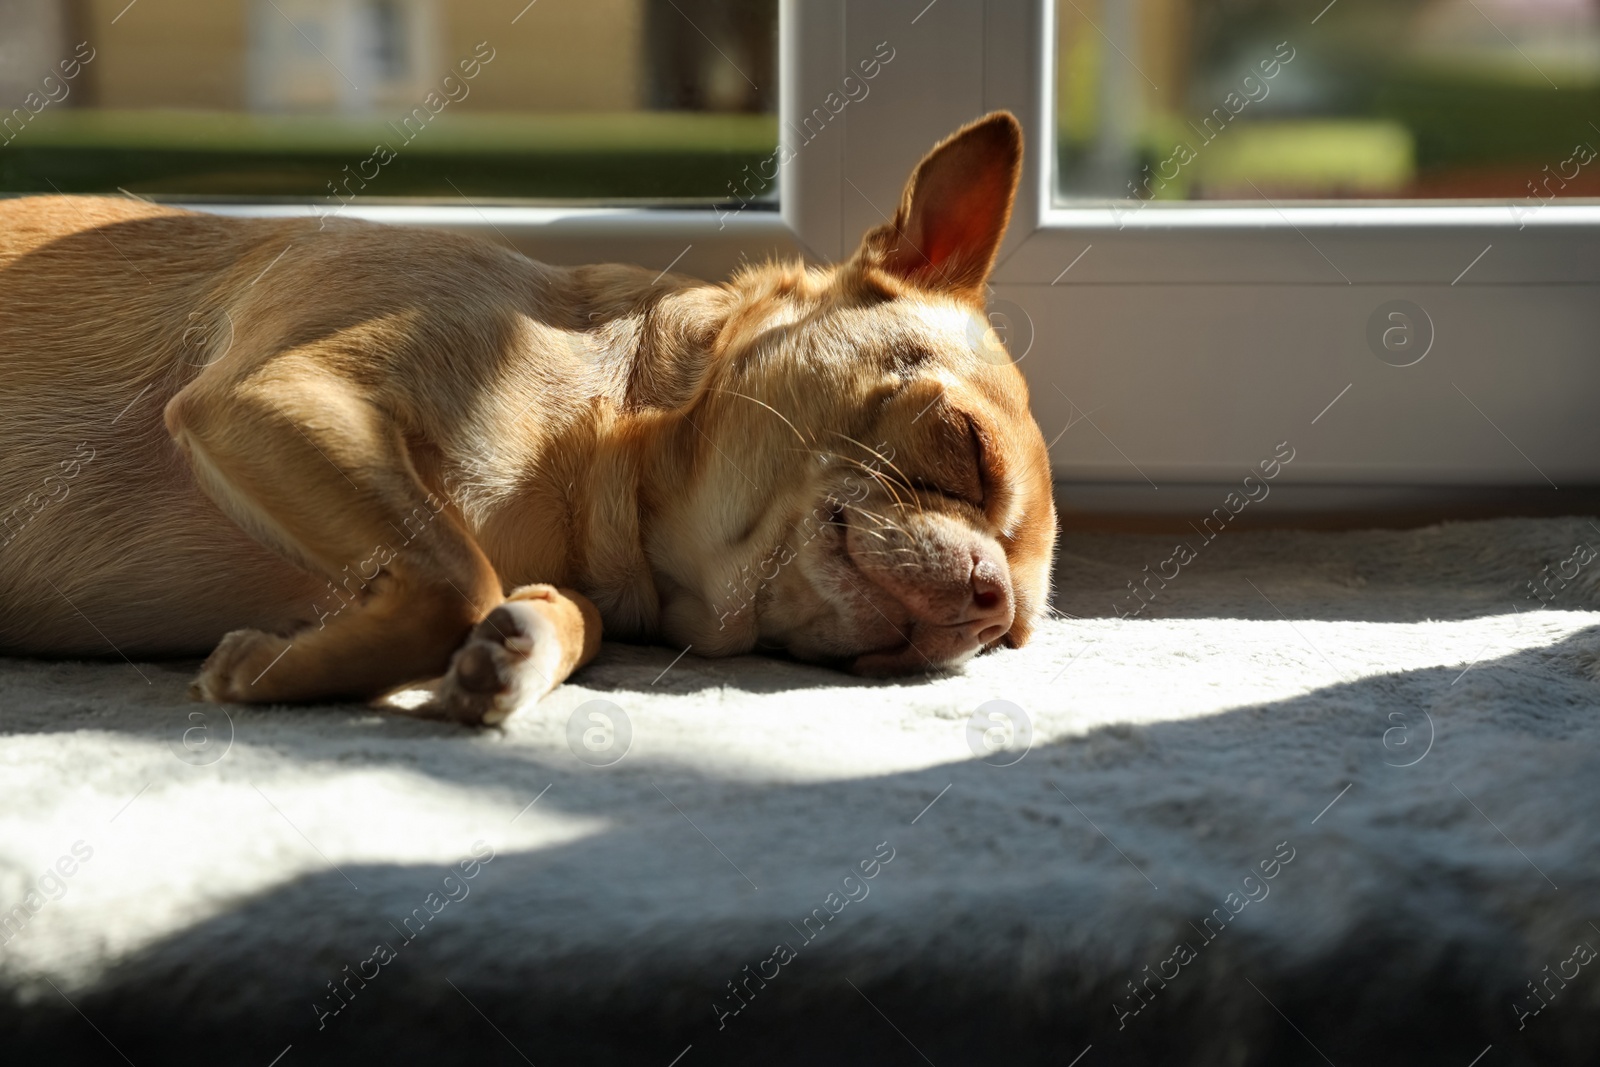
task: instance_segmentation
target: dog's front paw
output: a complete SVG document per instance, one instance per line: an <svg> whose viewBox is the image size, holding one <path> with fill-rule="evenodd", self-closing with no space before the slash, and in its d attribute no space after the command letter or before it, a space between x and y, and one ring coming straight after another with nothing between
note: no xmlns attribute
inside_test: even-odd
<svg viewBox="0 0 1600 1067"><path fill-rule="evenodd" d="M261 683L264 676L279 662L291 645L290 639L261 631L245 629L229 632L205 661L198 676L189 689L191 698L216 702L252 703L274 700L273 689Z"/></svg>
<svg viewBox="0 0 1600 1067"><path fill-rule="evenodd" d="M551 690L558 680L561 656L560 635L548 613L548 602L540 597L507 601L492 611L475 629L453 658L448 673L439 684L430 713L471 725L500 723L522 705L533 702Z"/></svg>

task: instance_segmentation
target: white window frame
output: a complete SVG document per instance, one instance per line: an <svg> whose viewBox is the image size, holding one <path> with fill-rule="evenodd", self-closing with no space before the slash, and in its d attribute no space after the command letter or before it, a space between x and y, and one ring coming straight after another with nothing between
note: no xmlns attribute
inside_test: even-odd
<svg viewBox="0 0 1600 1067"><path fill-rule="evenodd" d="M780 130L788 158L780 174L780 210L603 209L461 205L352 205L347 214L385 222L442 227L509 241L532 256L559 264L619 260L716 279L740 264L773 255L838 260L894 206L909 169L938 138L984 112L1004 107L1019 116L1027 135L1026 174L993 283L996 322L1006 324L1071 511L1203 513L1283 440L1297 450L1277 489L1308 510L1376 503L1419 504L1488 493L1600 486L1600 422L1588 410L1600 397L1600 205L1553 205L1527 215L1504 205L1215 206L1154 204L1134 212L1053 203L1054 1L1042 0L780 0ZM1423 307L1435 336L1424 361L1403 369L1379 360L1365 342L1367 320L1380 305L1399 298ZM883 41L895 51L868 87L808 140L800 120L835 95ZM239 206L209 209L248 214L309 213L310 207Z"/></svg>

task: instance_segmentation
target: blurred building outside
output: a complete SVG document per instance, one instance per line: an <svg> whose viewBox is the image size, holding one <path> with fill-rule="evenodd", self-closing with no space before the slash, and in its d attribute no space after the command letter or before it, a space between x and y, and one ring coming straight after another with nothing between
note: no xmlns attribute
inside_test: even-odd
<svg viewBox="0 0 1600 1067"><path fill-rule="evenodd" d="M229 0L0 0L0 116L13 115L81 40L96 56L42 114L16 116L28 131L0 148L0 190L131 188L145 192L303 196L323 189L328 168L367 154L373 136L416 107L484 41L496 57L385 176L377 195L475 195L568 198L726 198L729 180L776 145L776 0ZM1579 163L1579 144L1600 145L1600 0L1341 0L1314 16L1305 0L1057 0L1058 183L1061 196L1166 200L1514 198L1600 196L1600 164Z"/></svg>
<svg viewBox="0 0 1600 1067"><path fill-rule="evenodd" d="M261 0L0 0L0 117L11 112L77 41L90 41L97 55L67 96L0 152L0 190L35 190L53 183L80 191L125 186L144 191L231 195L306 195L325 184L328 165L371 150L372 140L434 95L450 100L400 163L387 169L380 195L453 195L458 186L486 195L568 198L723 198L728 181L776 145L776 0ZM493 63L465 86L460 64L491 54Z"/></svg>
<svg viewBox="0 0 1600 1067"><path fill-rule="evenodd" d="M11 107L79 40L87 40L104 54L92 92L79 95L74 106L250 111L256 113L370 114L413 104L482 40L509 60L465 108L551 113L650 110L757 112L775 109L775 3L755 0L536 0L512 23L522 0L142 0L133 8L124 0L0 0L0 105Z"/></svg>
<svg viewBox="0 0 1600 1067"><path fill-rule="evenodd" d="M1537 195L1600 196L1600 166L1581 168L1572 160L1580 141L1600 148L1600 130L1588 122L1600 114L1600 0L1342 0L1325 8L1294 0L1057 0L1057 97L1062 196L1167 199L1513 198ZM1273 62L1281 46L1295 57L1266 78L1261 64ZM1194 158L1178 164L1173 150L1186 143ZM1546 182L1545 166L1566 177ZM1227 135L1206 138L1224 124ZM1208 132L1203 119L1218 115Z"/></svg>

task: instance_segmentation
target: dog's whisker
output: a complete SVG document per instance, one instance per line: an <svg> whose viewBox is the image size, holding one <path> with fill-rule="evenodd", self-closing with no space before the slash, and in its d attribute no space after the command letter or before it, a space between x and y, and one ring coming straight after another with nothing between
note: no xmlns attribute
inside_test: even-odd
<svg viewBox="0 0 1600 1067"><path fill-rule="evenodd" d="M890 459L871 447L848 435L835 431L830 431L875 457L896 473L901 478L909 484L909 480Z"/></svg>
<svg viewBox="0 0 1600 1067"><path fill-rule="evenodd" d="M845 505L845 509L872 519L885 528L899 529L898 525L888 518L880 513L864 507L858 504L853 503Z"/></svg>
<svg viewBox="0 0 1600 1067"><path fill-rule="evenodd" d="M852 458L841 457L846 462L852 464L882 485L894 499L897 506L904 508L907 504L900 494L902 490L914 496L912 488L908 482L891 477L872 465Z"/></svg>
<svg viewBox="0 0 1600 1067"><path fill-rule="evenodd" d="M845 509L855 515L859 515L869 520L872 525L881 530L886 529L896 529L895 524L880 514L854 506Z"/></svg>
<svg viewBox="0 0 1600 1067"><path fill-rule="evenodd" d="M787 425L800 441L802 445L814 445L813 441L802 434L793 422L775 408L760 399L729 389L722 389L718 391L750 401L769 411Z"/></svg>
<svg viewBox="0 0 1600 1067"><path fill-rule="evenodd" d="M875 537L886 542L888 541L884 534L878 531L863 528L859 531L868 536Z"/></svg>

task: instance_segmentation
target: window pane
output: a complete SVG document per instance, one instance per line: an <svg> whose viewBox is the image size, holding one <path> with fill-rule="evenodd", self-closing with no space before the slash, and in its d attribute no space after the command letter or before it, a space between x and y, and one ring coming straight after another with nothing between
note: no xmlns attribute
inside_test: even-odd
<svg viewBox="0 0 1600 1067"><path fill-rule="evenodd" d="M1096 0L1057 0L1058 197L1181 200L1477 199L1537 204L1552 197L1600 197L1600 3L1595 0Z"/></svg>
<svg viewBox="0 0 1600 1067"><path fill-rule="evenodd" d="M749 200L745 169L772 155L776 145L776 0L238 0L0 0L0 191L112 191L193 196L533 198Z"/></svg>

